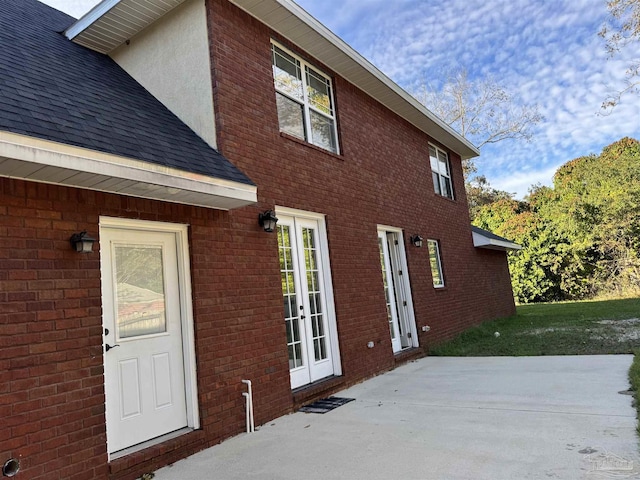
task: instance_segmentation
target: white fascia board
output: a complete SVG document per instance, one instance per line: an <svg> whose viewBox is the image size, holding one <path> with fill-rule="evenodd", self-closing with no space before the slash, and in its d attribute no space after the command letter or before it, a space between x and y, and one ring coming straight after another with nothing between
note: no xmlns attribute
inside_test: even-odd
<svg viewBox="0 0 640 480"><path fill-rule="evenodd" d="M491 249L498 250L521 250L522 246L512 242L506 241L490 238L475 232L472 232L473 240L474 247L479 248Z"/></svg>
<svg viewBox="0 0 640 480"><path fill-rule="evenodd" d="M373 81L372 88L381 88L380 94L376 95L371 92L371 88L365 88L352 78L340 72L330 61L326 62L328 66L366 93L403 117L420 129L425 130L422 126L390 106L389 103L402 103L433 124L447 138L435 137L434 140L439 141L460 155L462 159L472 158L480 155L480 151L469 141L444 122L382 72L370 62L292 0L229 0L234 4L274 30L288 38L287 33L280 28L278 24L273 24L261 15L261 9L268 10L271 14L278 9L284 10L322 38L365 72L369 82ZM377 97L388 96L388 92L400 98L396 100L385 101ZM266 9L262 4L267 4L273 8ZM318 58L321 62L326 59ZM295 39L288 39L296 43Z"/></svg>
<svg viewBox="0 0 640 480"><path fill-rule="evenodd" d="M142 161L7 132L0 132L0 176L107 192L226 210L250 205L257 202L257 186L217 178Z"/></svg>
<svg viewBox="0 0 640 480"><path fill-rule="evenodd" d="M73 40L78 35L109 11L118 4L122 0L103 0L79 19L65 31L65 35L69 40Z"/></svg>

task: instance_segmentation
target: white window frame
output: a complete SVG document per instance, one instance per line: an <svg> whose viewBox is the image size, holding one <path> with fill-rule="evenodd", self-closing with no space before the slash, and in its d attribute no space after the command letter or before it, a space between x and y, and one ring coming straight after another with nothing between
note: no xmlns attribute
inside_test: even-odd
<svg viewBox="0 0 640 480"><path fill-rule="evenodd" d="M440 249L439 245L439 241L431 239L427 239L427 243L429 258L429 262L432 278L434 288L444 288L445 284L444 279ZM433 275L433 266L431 260L432 248L434 248L436 258L437 262L437 268L439 276L440 281L438 283L436 278Z"/></svg>
<svg viewBox="0 0 640 480"><path fill-rule="evenodd" d="M303 96L302 102L276 86L274 75L274 86L277 93L298 104L303 106L304 138L298 136L288 132L285 132L320 148L339 155L340 154L333 83L331 77L318 68L302 59L302 58L272 39L271 43L272 69L273 65L274 47L278 48L295 59L298 63L300 68ZM309 100L307 77L308 69L322 76L326 80L329 87L330 107L331 115L314 107ZM313 142L311 125L311 111L331 121L333 128L333 135L335 143L335 150L328 149L324 146Z"/></svg>
<svg viewBox="0 0 640 480"><path fill-rule="evenodd" d="M432 175L437 176L439 191L436 188L436 180L433 178L434 186L434 190L436 194L452 200L454 200L454 194L453 183L451 173L451 166L448 153L433 144L429 144L429 154L430 166L432 171ZM442 160L441 156L444 157L444 161L446 165L446 171L442 172L439 166ZM448 179L450 195L446 194L446 185ZM431 153L435 153L435 156Z"/></svg>

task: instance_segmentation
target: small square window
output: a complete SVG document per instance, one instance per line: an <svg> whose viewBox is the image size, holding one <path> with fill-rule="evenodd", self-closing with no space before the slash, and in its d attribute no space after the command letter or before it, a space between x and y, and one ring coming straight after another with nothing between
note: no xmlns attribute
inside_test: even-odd
<svg viewBox="0 0 640 480"><path fill-rule="evenodd" d="M430 145L429 147L430 163L435 193L448 198L453 199L453 191L451 178L449 161L447 153L434 146Z"/></svg>
<svg viewBox="0 0 640 480"><path fill-rule="evenodd" d="M427 240L428 251L433 282L433 286L436 288L440 288L444 287L444 281L442 269L442 264L440 254L439 245L438 241L434 240Z"/></svg>
<svg viewBox="0 0 640 480"><path fill-rule="evenodd" d="M280 131L292 135L331 152L338 153L337 129L331 79L317 69L276 44L272 43L272 64Z"/></svg>

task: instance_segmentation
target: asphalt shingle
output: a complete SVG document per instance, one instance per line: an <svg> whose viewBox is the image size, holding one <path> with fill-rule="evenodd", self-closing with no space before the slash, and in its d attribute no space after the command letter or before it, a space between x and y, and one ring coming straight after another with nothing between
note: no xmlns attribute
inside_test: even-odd
<svg viewBox="0 0 640 480"><path fill-rule="evenodd" d="M252 185L251 180L202 139L123 70L109 57L75 44L62 34L76 19L34 0L1 0L0 19L0 130L21 134L145 161L226 180Z"/></svg>

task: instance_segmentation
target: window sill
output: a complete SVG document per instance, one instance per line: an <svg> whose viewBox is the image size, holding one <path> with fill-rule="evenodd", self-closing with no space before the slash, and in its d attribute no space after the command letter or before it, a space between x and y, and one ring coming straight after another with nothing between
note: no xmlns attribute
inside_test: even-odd
<svg viewBox="0 0 640 480"><path fill-rule="evenodd" d="M456 199L455 198L451 198L438 194L434 192L434 196L436 197L452 203L456 204L458 203Z"/></svg>
<svg viewBox="0 0 640 480"><path fill-rule="evenodd" d="M340 160L344 160L341 155L330 151L323 148L310 143L305 140L299 138L284 132L280 132L280 136L286 139L294 142L317 151Z"/></svg>

